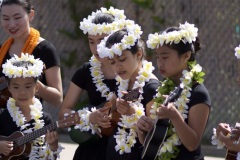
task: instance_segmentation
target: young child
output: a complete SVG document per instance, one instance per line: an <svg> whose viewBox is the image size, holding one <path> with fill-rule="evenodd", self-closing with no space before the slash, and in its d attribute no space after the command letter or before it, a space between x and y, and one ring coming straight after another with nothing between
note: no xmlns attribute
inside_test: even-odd
<svg viewBox="0 0 240 160"><path fill-rule="evenodd" d="M37 81L41 75L43 70L43 63L40 59L36 59L31 55L25 54L27 55L22 54L21 58L16 55L10 59L4 64L2 66L8 85L9 90L13 96L9 99L7 103L7 107L4 111L0 113L0 135L5 136L9 136L15 132L20 131L25 134L28 134L49 124L52 122L50 115L42 111L42 105L39 100L35 96L35 92L37 92L39 88ZM48 131L47 134L40 137L32 141L31 151L27 159L56 159L63 148L58 144L58 137L56 131ZM0 152L1 156L13 156L10 152L14 153L14 147L15 143L12 141L8 141L0 139Z"/></svg>
<svg viewBox="0 0 240 160"><path fill-rule="evenodd" d="M147 132L150 131L153 126L153 119L169 119L170 121L169 129L165 140L159 148L158 153L158 159L171 160L175 159L180 160L186 159L187 160L203 160L204 157L201 151L200 143L208 120L211 104L211 100L207 89L203 83L203 75L202 68L195 60L195 56L200 48L199 40L197 36L198 29L192 24L186 23L176 27L171 27L160 33L150 34L148 38L147 44L149 48L155 49L155 53L159 71L165 79L162 84L158 89L158 93L156 96L155 102L150 111L151 115L143 116L138 121L137 126L141 132L139 132L139 138L143 144ZM169 103L165 106L163 105L166 95L170 94L176 86L180 86L182 90L181 94L174 103Z"/></svg>

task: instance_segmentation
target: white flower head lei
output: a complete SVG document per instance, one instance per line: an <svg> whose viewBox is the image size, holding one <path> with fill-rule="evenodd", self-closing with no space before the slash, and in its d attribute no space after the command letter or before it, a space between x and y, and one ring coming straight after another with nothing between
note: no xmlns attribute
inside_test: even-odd
<svg viewBox="0 0 240 160"><path fill-rule="evenodd" d="M188 108L187 104L191 95L191 93L193 82L203 83L203 78L204 74L202 71L202 67L194 61L192 62L188 62L188 64L190 71L186 70L182 70L182 76L179 81L181 81L180 86L182 89L181 95L179 97L174 103L177 109L180 113L183 119L187 119L188 115ZM156 33L154 34L149 34L147 42L147 46L152 49L156 49L165 44L173 44L171 43L178 44L181 40L185 43L187 42L191 43L195 41L197 37L197 33L198 29L194 27L194 25L186 22L184 25L180 24L180 31L173 31L168 33L164 32L161 34ZM159 158L169 160L176 157L179 153L179 149L177 146L181 144L181 142L177 135L173 125L170 125L167 137L168 137L163 144L159 149L158 154ZM161 86L157 89L157 93L150 111L152 120L157 118L157 111L159 107L164 101L164 95L169 94L173 90L175 86L172 80L168 78L163 81Z"/></svg>
<svg viewBox="0 0 240 160"><path fill-rule="evenodd" d="M130 20L125 20L123 21L119 21L119 24L117 25L123 26L120 28L125 28L128 34L123 37L120 43L117 43L111 46L111 48L106 47L106 44L107 40L111 35L111 34L103 39L99 45L97 46L97 50L101 59L107 57L111 59L116 55L120 56L122 55L122 51L126 49L130 49L132 45L133 47L137 41L138 40L140 39L142 33L141 28L139 25L134 23L134 21Z"/></svg>
<svg viewBox="0 0 240 160"><path fill-rule="evenodd" d="M116 8L110 7L108 11L107 9L102 7L101 9L96 11L97 12L92 12L92 14L88 16L88 19L84 18L82 22L80 22L80 29L83 30L84 34L88 33L89 34L93 35L102 34L109 34L113 32L114 31L119 29L118 21L121 20L125 20L126 18L126 16L124 14L124 10L114 9ZM95 24L92 22L95 17L99 14L100 14L103 13L110 14L114 16L114 21L111 23Z"/></svg>
<svg viewBox="0 0 240 160"><path fill-rule="evenodd" d="M37 77L41 75L43 67L43 62L40 60L36 59L31 55L26 54L26 55L22 54L21 57L16 56L16 55L10 59L2 66L3 68L3 73L10 78L23 77ZM22 113L19 108L19 107L16 106L16 102L13 98L9 98L7 102L7 108L11 117L18 127L20 127L20 131L21 131L26 134L29 133L33 132L33 131L41 128L45 125L44 120L39 119L43 116L43 115L41 102L36 98L34 97L33 101L33 105L29 105L31 112L30 110L31 119L35 120L33 128L28 128L30 124L25 124L26 120L26 118ZM47 156L49 159L54 159L53 153L50 149L47 143L47 147L43 147L40 145L44 144L45 140L45 136L41 136L36 139L32 142L32 147L31 152L29 156L31 160L33 160L37 158L40 159L45 160ZM14 64L19 62L29 62L33 64L34 65L27 67L29 68L15 66ZM60 155L59 154L63 148L59 144L59 147L56 154Z"/></svg>
<svg viewBox="0 0 240 160"><path fill-rule="evenodd" d="M15 56L8 60L7 61L7 62L2 65L3 71L2 71L5 75L6 76L10 78L14 78L21 77L25 78L26 77L35 77L35 78L40 76L43 70L43 68L44 66L42 61L38 59L34 59L34 57L33 55L23 54L22 52L21 57L16 56L18 55L13 55ZM27 68L24 66L19 66L13 65L19 62L29 62L33 65L29 65Z"/></svg>
<svg viewBox="0 0 240 160"><path fill-rule="evenodd" d="M181 41L185 43L187 43L185 42L191 43L195 41L198 34L198 28L194 27L194 24L190 24L187 22L184 23L186 24L180 24L179 29L181 30L177 31L168 32L164 32L161 34L157 33L151 34L149 34L148 39L146 43L147 43L147 47L153 49L158 48L158 47L163 45L164 44L168 44L169 42L170 46L172 43L177 44Z"/></svg>

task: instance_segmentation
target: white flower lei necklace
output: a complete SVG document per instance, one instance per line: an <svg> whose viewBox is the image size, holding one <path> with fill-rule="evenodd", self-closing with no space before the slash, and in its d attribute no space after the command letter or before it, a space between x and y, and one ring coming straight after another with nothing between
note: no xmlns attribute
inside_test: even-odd
<svg viewBox="0 0 240 160"><path fill-rule="evenodd" d="M201 70L203 69L202 68L199 64L195 64L195 62L188 62L189 67L191 70L189 71L185 70L181 73L183 74L182 78L180 78L181 84L180 82L180 87L183 89L180 96L174 104L179 112L180 112L184 120L185 119L189 116L187 116L188 112L188 108L187 103L189 102L189 98L191 95L190 91L192 90L192 86L194 81L199 83L203 83L203 81L202 77L204 74ZM179 148L176 146L181 144L180 139L179 139L173 126L171 125L169 129L168 134L169 138L164 142L162 146L159 150L158 153L159 159L170 160L171 158L175 158L177 156L179 152ZM158 93L156 95L155 101L150 111L151 115L151 118L155 119L157 115L156 114L158 107L163 103L164 99L163 95L169 94L174 88L174 84L173 83L170 79L166 79L158 89ZM169 93L164 93L167 92Z"/></svg>
<svg viewBox="0 0 240 160"><path fill-rule="evenodd" d="M100 92L102 97L105 97L108 102L112 97L113 95L113 92L110 92L110 90L104 82L103 84L103 80L104 76L103 73L101 69L101 62L98 61L95 56L92 56L90 60L91 69L90 67L90 69L93 82L93 84L94 82L96 87L98 92L99 91Z"/></svg>
<svg viewBox="0 0 240 160"><path fill-rule="evenodd" d="M152 72L154 69L151 62L145 61L143 61L143 66L138 73L138 76L137 76L132 89L140 88L139 89L140 95L138 99L138 101L129 103L131 104L129 105L134 108L135 112L136 113L129 116L125 115L123 115L120 119L121 121L117 123L121 127L118 127L118 131L114 137L116 140L117 146L116 144L115 149L117 152L118 150L120 154L126 153L130 153L131 151L131 147L133 147L136 142L137 133L136 133L134 125L135 125L141 116L145 114L144 111L144 107L141 101L143 98L142 94L143 92L143 87L145 86L145 82L147 82L151 79ZM126 91L128 88L128 84L129 80L121 80L118 89L118 96L119 98L123 96L124 95L120 92L122 91ZM128 128L129 129L129 133L125 130Z"/></svg>
<svg viewBox="0 0 240 160"><path fill-rule="evenodd" d="M44 120L40 120L40 119L43 115L42 109L42 105L40 101L36 98L34 98L34 104L30 106L31 112L30 110L31 119L32 119L35 121L34 126L35 127L27 129L27 127L31 124L25 124L26 120L25 116L22 113L19 109L15 104L16 101L12 98L9 98L8 102L7 103L7 108L10 114L10 115L13 119L13 120L23 133L25 133L25 134L33 132L35 130L42 128L44 125ZM51 159L54 159L54 153L50 149L48 143L45 148L38 146L44 144L45 140L44 137L46 136L41 136L34 140L32 143L33 144L31 152L29 156L29 159L32 160L38 159L45 160L46 158L47 157ZM58 154L57 156L59 157L59 154L63 148L64 147L59 146L58 150L55 152Z"/></svg>
<svg viewBox="0 0 240 160"><path fill-rule="evenodd" d="M131 152L131 147L133 147L136 142L136 140L137 134L133 125L137 123L138 119L143 115L145 114L144 112L144 108L141 102L142 98L143 88L145 84L146 81L147 83L150 79L152 72L154 69L151 62L144 61L142 62L143 66L138 73L138 75L134 84L133 89L138 88L139 88L140 95L138 101L130 103L130 107L131 105L135 110L135 114L134 114L130 116L122 115L121 121L117 124L123 128L118 128L118 130L117 135L113 136L116 138L117 145L115 147L116 151L120 150L119 152L120 154L127 153ZM76 125L75 125L74 129L78 129L81 131L87 131L91 130L92 134L94 134L97 132L101 132L100 128L96 125L91 124L89 120L89 116L92 112L96 110L96 107L94 107L90 109L88 108L84 108L77 111L80 117L81 117L80 122ZM117 83L121 83L120 84L118 88L118 97L122 97L124 95L120 92L122 91L126 91L128 87L128 80L123 80L118 76L116 77ZM125 129L129 128L130 132L128 134L125 130ZM65 117L69 114L65 113L64 115ZM67 130L69 131L72 129L70 128Z"/></svg>

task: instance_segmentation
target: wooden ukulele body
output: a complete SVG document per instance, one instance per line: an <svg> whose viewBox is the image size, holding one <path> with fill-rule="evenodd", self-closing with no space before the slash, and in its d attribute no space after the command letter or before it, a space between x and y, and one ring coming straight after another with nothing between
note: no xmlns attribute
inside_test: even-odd
<svg viewBox="0 0 240 160"><path fill-rule="evenodd" d="M111 117L110 123L111 121L111 127L107 128L102 128L101 126L101 134L105 136L110 136L114 131L117 126L117 124L120 120L121 114L117 112L116 107L110 102L105 102L104 106L102 107L108 107L110 108L109 112L109 116Z"/></svg>
<svg viewBox="0 0 240 160"><path fill-rule="evenodd" d="M18 160L22 159L26 157L30 154L31 150L31 143L30 142L23 145L13 149L13 150L10 155L7 156L1 155L2 156L1 160ZM8 137L2 136L0 136L0 141L4 140L7 141L11 141L18 138L22 137L25 135L22 132L18 131L16 132L15 132L9 136Z"/></svg>
<svg viewBox="0 0 240 160"><path fill-rule="evenodd" d="M110 108L109 112L109 116L111 117L110 123L111 121L111 127L107 128L101 128L101 133L102 135L109 136L113 133L117 126L119 121L120 121L121 115L117 110L115 104L116 104L116 100L111 100L113 101L105 102L106 103L102 106L104 107L108 107ZM136 89L128 91L128 93L123 95L122 99L124 99L126 101L135 101L139 98L140 94L139 92L139 88L136 88Z"/></svg>

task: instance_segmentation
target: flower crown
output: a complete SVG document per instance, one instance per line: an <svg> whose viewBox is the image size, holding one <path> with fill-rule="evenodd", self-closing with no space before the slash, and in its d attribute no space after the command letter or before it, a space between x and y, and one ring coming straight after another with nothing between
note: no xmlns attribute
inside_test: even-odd
<svg viewBox="0 0 240 160"><path fill-rule="evenodd" d="M18 55L13 55L15 56L8 60L7 61L7 62L2 65L3 71L2 71L5 75L6 76L10 78L23 77L23 78L28 77L36 77L40 76L43 70L43 66L44 66L42 61L38 59L34 59L34 56L32 55L24 54L22 53L21 57L16 56ZM19 62L29 62L33 65L31 66L25 67L13 65L16 63L18 63Z"/></svg>
<svg viewBox="0 0 240 160"><path fill-rule="evenodd" d="M120 22L122 23L118 25L123 27L120 28L124 28L126 29L128 34L123 37L120 43L117 43L113 44L111 48L107 48L106 45L107 40L110 36L105 37L97 47L97 50L99 54L100 58L110 57L108 58L112 59L114 56L114 54L121 56L122 55L122 51L128 48L129 49L132 47L130 46L134 46L135 42L139 39L142 33L141 28L139 25L134 23L134 21L130 20L125 20Z"/></svg>
<svg viewBox="0 0 240 160"><path fill-rule="evenodd" d="M180 29L179 31L175 31L169 32L168 33L164 31L162 34L155 33L153 34L149 34L148 39L146 43L148 48L154 49L159 47L159 45L161 46L164 44L168 44L168 43L172 44L173 43L177 44L181 41L185 43L187 42L191 43L195 41L198 34L198 28L194 27L194 24L190 24L187 22L184 23L186 24L180 24L179 29Z"/></svg>
<svg viewBox="0 0 240 160"><path fill-rule="evenodd" d="M82 22L80 22L80 29L83 30L84 34L89 33L87 34L95 35L100 34L100 35L104 33L105 34L109 34L114 31L118 29L118 25L117 21L120 20L125 20L126 18L126 16L124 14L124 10L115 9L112 7L108 8L110 9L108 11L107 9L102 7L101 10L97 10L96 12L92 12L92 14L87 17L89 18L84 18ZM95 24L92 22L95 17L101 13L110 14L114 16L114 21L111 23Z"/></svg>
<svg viewBox="0 0 240 160"><path fill-rule="evenodd" d="M235 56L238 58L236 59L240 59L240 44L239 46L235 48Z"/></svg>

